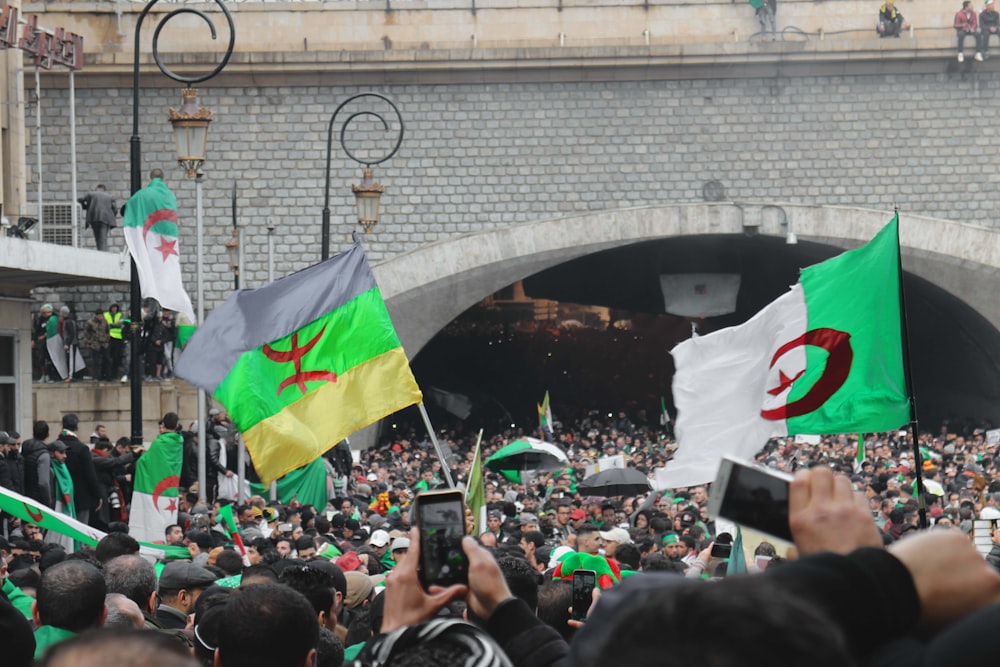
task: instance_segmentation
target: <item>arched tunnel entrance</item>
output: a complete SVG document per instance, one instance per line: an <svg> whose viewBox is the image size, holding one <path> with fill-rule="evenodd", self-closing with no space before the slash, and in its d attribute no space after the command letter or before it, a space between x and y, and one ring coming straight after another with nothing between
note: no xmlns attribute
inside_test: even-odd
<svg viewBox="0 0 1000 667"><path fill-rule="evenodd" d="M425 391L432 387L473 399L472 428L497 426L507 419L529 428L536 422L535 405L547 389L563 410L644 411L655 420L662 395L669 404L673 364L668 350L691 334L692 321L702 333L743 322L797 281L798 270L868 241L892 216L883 211L787 205L694 204L630 209L493 229L454 238L402 254L374 268L418 380ZM1000 268L1000 248L994 231L936 219L901 216L900 229L913 376L921 428L935 430L943 420L1000 420L1000 303L994 298L996 270ZM660 275L691 272L739 274L741 282L732 313L696 320L666 314ZM793 228L799 243L786 243Z"/></svg>
<svg viewBox="0 0 1000 667"><path fill-rule="evenodd" d="M432 387L469 397L478 420L498 425L508 421L529 427L536 421L535 404L547 390L568 418L598 409L603 412L625 410L633 417L643 410L647 418L658 418L661 395L674 415L670 386L674 365L668 350L691 335L693 325L701 334L744 322L797 281L799 269L835 256L842 249L808 241L789 246L782 237L705 235L643 242L588 255L526 277L473 306L445 326L413 359L413 369L422 388ZM1000 333L969 306L928 281L912 274L904 274L913 377L921 428L937 429L943 420L990 419L997 422L1000 393ZM713 317L682 317L666 313L660 275L692 273L739 274L740 282L732 313Z"/></svg>

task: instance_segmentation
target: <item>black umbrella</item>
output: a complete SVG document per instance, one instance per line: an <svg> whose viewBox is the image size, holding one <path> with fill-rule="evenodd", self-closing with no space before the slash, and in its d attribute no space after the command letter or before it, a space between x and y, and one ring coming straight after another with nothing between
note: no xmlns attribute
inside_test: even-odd
<svg viewBox="0 0 1000 667"><path fill-rule="evenodd" d="M652 488L645 474L633 468L613 468L595 474L585 479L576 486L580 494L586 493L605 497L634 495L647 492Z"/></svg>

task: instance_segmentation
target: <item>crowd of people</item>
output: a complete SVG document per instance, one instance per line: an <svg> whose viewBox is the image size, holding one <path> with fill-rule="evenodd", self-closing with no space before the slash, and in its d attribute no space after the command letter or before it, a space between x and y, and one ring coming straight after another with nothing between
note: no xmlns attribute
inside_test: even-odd
<svg viewBox="0 0 1000 667"><path fill-rule="evenodd" d="M123 313L118 303L111 303L107 309L98 308L82 323L69 305L61 306L57 313L51 304L43 304L34 319L32 340L33 362L33 377L42 382L69 382L83 380L128 382L131 371L131 324L130 313ZM154 300L148 300L143 308L139 350L144 381L161 381L173 377L173 364L178 336L176 314L159 307Z"/></svg>
<svg viewBox="0 0 1000 667"><path fill-rule="evenodd" d="M973 57L976 62L983 62L988 56L990 37L996 37L1000 41L1000 12L996 10L995 0L986 0L983 9L977 13L971 0L963 0L962 6L955 14L953 24L957 38L957 61L962 64L965 60L965 43L970 40L974 48ZM903 30L909 29L909 25L895 4L894 0L885 0L878 10L876 29L879 36L885 38L892 37L899 38Z"/></svg>
<svg viewBox="0 0 1000 667"><path fill-rule="evenodd" d="M75 415L67 414L57 435L40 422L28 441L13 433L0 434L0 484L56 509L64 466L72 483L76 517L108 533L94 548L74 548L38 527L7 515L1 548L4 600L0 600L1 654L8 665L48 664L244 665L595 665L611 659L647 664L875 664L983 661L998 653L985 629L1000 616L1000 573L978 551L969 537L976 519L1000 518L1000 468L989 424L953 423L913 440L904 432L864 435L862 464L855 435L826 436L817 443L773 439L757 455L759 464L795 474L788 505L795 548L787 551L774 541L756 540L725 559L713 557L713 544L733 541L707 512L710 487L657 490L626 497L587 496L577 489L589 465L612 455L652 477L677 448L668 428L635 414L592 412L556 425L553 439L568 456L569 466L512 477L485 471L486 523L477 530L471 511L462 548L469 563L468 584L423 590L418 574L420 539L411 512L416 495L445 486L445 464L460 487L471 480L476 438L458 423L440 434L445 461L439 459L425 432L404 425L353 461L334 450L327 458L329 501L323 506L275 502L262 495L234 500L222 484L201 491L183 474L176 522L164 530L163 543L185 549L186 558L154 563L128 533L129 485L138 452L95 426L88 445ZM585 620L573 619L572 573L580 569L596 572L595 602ZM482 459L524 434L511 430L482 441ZM217 446L231 426L218 411L209 425ZM924 493L916 491L916 466L923 473ZM920 531L922 506L933 529ZM217 518L231 510L235 527ZM233 470L212 470L220 481ZM176 414L167 425L180 429Z"/></svg>

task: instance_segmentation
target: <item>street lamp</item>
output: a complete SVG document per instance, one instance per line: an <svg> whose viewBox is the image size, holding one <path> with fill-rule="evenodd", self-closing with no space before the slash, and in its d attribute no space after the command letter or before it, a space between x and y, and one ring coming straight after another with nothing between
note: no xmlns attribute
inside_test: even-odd
<svg viewBox="0 0 1000 667"><path fill-rule="evenodd" d="M131 441L133 445L141 445L143 440L142 423L142 376L141 357L139 353L141 328L141 294L137 268L133 258L131 262L130 289L130 309L131 380L130 391L131 425ZM152 41L152 56L161 73L189 88L194 84L211 79L225 67L231 57L235 42L235 26L229 11L222 0L214 0L226 17L230 33L227 49L220 63L208 74L196 77L185 77L177 74L164 64L160 57L158 43L160 32L171 18L181 14L195 14L209 26L212 39L216 39L215 25L206 13L189 7L180 7L169 12L157 22ZM142 26L146 17L159 0L148 0L137 19L134 32L132 84L132 134L130 138L130 191L133 195L142 188L141 140L139 133L140 41ZM188 125L184 131L191 133L192 140L202 134L201 160L204 160L204 136L207 131L207 122L201 130L195 125ZM190 140L187 144L188 150L180 151L182 144L178 143L178 160L193 158ZM199 470L204 470L205 443L203 436L199 443ZM186 120L205 120L196 118L190 118ZM202 485L200 492L206 491Z"/></svg>
<svg viewBox="0 0 1000 667"><path fill-rule="evenodd" d="M364 110L351 113L342 125L339 138L342 149L349 158L363 166L363 177L360 185L351 185L356 201L358 222L367 234L378 223L380 199L385 188L374 180L374 166L386 161L395 155L402 142L405 128L401 114L393 102L379 93L367 92L350 97L339 105L330 118L328 130L324 207L322 214L321 259L329 259L330 233L330 174L333 130L336 118L342 109L349 104L363 98L375 98L384 102L391 108L396 117L399 127L397 140L391 150L383 157L377 160L363 160L355 156L345 143L345 136L348 128L352 121L360 117L373 117L380 122L384 130L389 130L389 124L383 116L376 112Z"/></svg>
<svg viewBox="0 0 1000 667"><path fill-rule="evenodd" d="M195 178L200 167L204 164L207 150L207 135L208 127L214 117L214 113L197 105L197 89L185 88L182 92L183 102L180 111L170 108L168 117L174 132L178 164L185 169L188 177Z"/></svg>

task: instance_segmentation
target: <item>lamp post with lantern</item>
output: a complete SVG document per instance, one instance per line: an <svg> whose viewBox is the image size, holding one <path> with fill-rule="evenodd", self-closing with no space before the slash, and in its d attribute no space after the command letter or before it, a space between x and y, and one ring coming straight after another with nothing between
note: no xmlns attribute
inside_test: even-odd
<svg viewBox="0 0 1000 667"><path fill-rule="evenodd" d="M380 159L360 159L348 148L345 139L349 126L355 119L364 117L376 119L387 132L391 126L384 116L374 111L366 110L352 112L344 121L341 127L339 138L342 149L349 158L363 166L363 176L361 184L351 186L356 200L358 222L363 228L365 233L369 233L379 220L380 197L384 192L384 187L374 180L374 166L383 163L395 155L402 142L405 129L403 119L396 105L388 98L378 93L366 92L350 97L339 105L330 118L328 129L324 206L322 213L321 260L329 259L330 241L330 175L333 132L337 116L345 107L359 100L370 98L380 100L389 106L394 114L398 125L398 137L392 149Z"/></svg>

